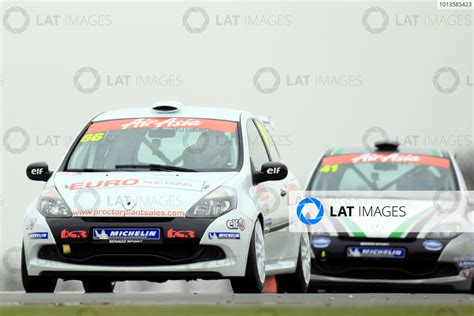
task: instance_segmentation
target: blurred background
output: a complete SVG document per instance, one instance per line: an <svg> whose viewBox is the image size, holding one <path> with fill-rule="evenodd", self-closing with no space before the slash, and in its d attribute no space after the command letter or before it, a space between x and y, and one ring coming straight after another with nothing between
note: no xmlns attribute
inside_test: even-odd
<svg viewBox="0 0 474 316"><path fill-rule="evenodd" d="M98 113L119 108L147 107L157 100L181 100L185 105L236 108L272 117L275 125L275 137L284 158L303 184L323 151L330 147L367 145L384 138L396 139L406 146L439 147L455 151L471 190L474 190L473 109L473 10L437 10L434 1L371 2L367 1L247 2L93 2L1 2L0 130L1 147L0 164L0 290L22 290L19 274L19 262L24 210L43 185L27 181L25 167L33 161L46 161L53 169L57 167L76 135L90 119ZM170 292L231 292L226 281L216 281L210 286L202 282L170 282L163 284L132 282L118 286L118 291L132 290ZM77 281L62 285L62 290L82 290Z"/></svg>

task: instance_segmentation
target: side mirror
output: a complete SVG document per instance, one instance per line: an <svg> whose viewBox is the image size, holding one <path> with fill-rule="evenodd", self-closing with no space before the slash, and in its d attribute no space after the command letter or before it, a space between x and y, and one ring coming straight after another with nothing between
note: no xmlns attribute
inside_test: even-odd
<svg viewBox="0 0 474 316"><path fill-rule="evenodd" d="M262 165L261 171L254 174L254 183L256 184L268 181L277 181L282 180L286 178L288 174L288 169L286 165L282 163L278 162L267 162Z"/></svg>
<svg viewBox="0 0 474 316"><path fill-rule="evenodd" d="M44 182L48 181L52 174L49 170L49 168L47 164L43 162L36 162L38 163L33 163L29 165L28 166L26 172L28 178L33 181L44 181Z"/></svg>

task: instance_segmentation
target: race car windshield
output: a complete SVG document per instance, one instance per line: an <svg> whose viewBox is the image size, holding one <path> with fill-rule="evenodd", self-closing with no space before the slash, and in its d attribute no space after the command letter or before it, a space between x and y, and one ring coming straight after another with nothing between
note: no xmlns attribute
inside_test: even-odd
<svg viewBox="0 0 474 316"><path fill-rule="evenodd" d="M328 156L324 158L311 182L310 190L321 191L443 191L455 191L457 186L449 159L435 157L404 154L357 154L351 155Z"/></svg>
<svg viewBox="0 0 474 316"><path fill-rule="evenodd" d="M140 118L99 122L91 124L73 151L67 165L66 171L98 172L105 171L147 171L151 172L164 171L188 172L205 171L235 171L239 164L239 139L237 122L195 118Z"/></svg>

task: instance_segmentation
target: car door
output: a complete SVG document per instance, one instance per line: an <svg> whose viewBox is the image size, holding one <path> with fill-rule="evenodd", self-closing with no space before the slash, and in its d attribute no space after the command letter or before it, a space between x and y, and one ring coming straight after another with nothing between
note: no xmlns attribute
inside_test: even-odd
<svg viewBox="0 0 474 316"><path fill-rule="evenodd" d="M279 181L267 181L251 187L251 194L257 206L262 212L264 216L264 222L266 256L267 263L272 263L279 262L282 258L286 258L293 250L289 251L294 244L289 235L288 224L288 214L287 197L290 179L287 178ZM257 120L253 119L248 122L247 127L249 139L250 157L252 165L255 170L259 170L264 163L271 161L280 161L280 157L277 149L270 135L263 124Z"/></svg>

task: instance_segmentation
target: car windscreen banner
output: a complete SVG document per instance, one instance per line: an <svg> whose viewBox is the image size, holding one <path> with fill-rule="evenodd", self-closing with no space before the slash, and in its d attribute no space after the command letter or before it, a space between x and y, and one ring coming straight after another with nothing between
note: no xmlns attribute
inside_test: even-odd
<svg viewBox="0 0 474 316"><path fill-rule="evenodd" d="M200 129L235 133L237 129L237 122L210 119L190 118L136 118L134 119L130 119L114 120L94 123L90 125L87 133L94 133L110 131L133 129L154 129L158 128L167 129L179 129L183 128L190 129Z"/></svg>
<svg viewBox="0 0 474 316"><path fill-rule="evenodd" d="M322 166L330 166L350 164L377 163L386 163L409 164L433 166L443 168L450 168L451 164L450 159L430 156L409 154L393 153L386 153L382 154L378 153L366 153L364 154L338 155L325 157L322 162Z"/></svg>
<svg viewBox="0 0 474 316"><path fill-rule="evenodd" d="M288 196L290 232L309 232L322 235L335 236L345 234L351 237L384 238L404 238L409 235L415 234L423 238L441 239L447 236L451 237L464 233L474 233L474 192L460 191L292 191Z"/></svg>

